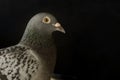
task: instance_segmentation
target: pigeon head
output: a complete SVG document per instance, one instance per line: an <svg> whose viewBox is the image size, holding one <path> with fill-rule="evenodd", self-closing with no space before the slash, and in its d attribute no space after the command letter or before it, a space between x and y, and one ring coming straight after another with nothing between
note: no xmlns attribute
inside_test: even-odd
<svg viewBox="0 0 120 80"><path fill-rule="evenodd" d="M55 31L59 31L60 32L65 33L65 31L61 25L56 19L54 16L48 13L38 13L40 14L36 14L36 15L32 17L27 26L29 28L33 28L38 30L42 32L40 33L45 33L43 34L47 33L45 34L50 34Z"/></svg>
<svg viewBox="0 0 120 80"><path fill-rule="evenodd" d="M58 31L64 33L65 33L65 30L63 28L53 15L52 15L48 13L39 13L37 14L31 18L27 25L27 27L22 38L21 42L30 46L30 45L35 46L35 45L39 46L40 45L44 46L49 45L52 43L52 34L54 31Z"/></svg>

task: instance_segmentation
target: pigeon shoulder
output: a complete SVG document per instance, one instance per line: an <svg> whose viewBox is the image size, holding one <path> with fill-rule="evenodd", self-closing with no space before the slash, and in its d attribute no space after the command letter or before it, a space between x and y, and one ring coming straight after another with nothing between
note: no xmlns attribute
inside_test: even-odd
<svg viewBox="0 0 120 80"><path fill-rule="evenodd" d="M0 55L9 54L9 53L20 52L20 53L26 51L26 50L30 50L31 49L21 45L15 45L13 46L12 46L0 49Z"/></svg>
<svg viewBox="0 0 120 80"><path fill-rule="evenodd" d="M35 55L33 55L34 53L31 49L25 46L21 45L17 45L9 47L1 49L0 50L0 62L1 60L0 65L0 80L3 80L2 76L3 77L7 79L5 80L14 80L14 79L18 80L22 80L26 79L28 80L35 75L38 69L39 63L39 61L37 60ZM11 77L12 76L14 77Z"/></svg>
<svg viewBox="0 0 120 80"><path fill-rule="evenodd" d="M37 58L38 55L36 55L36 52L30 48L24 45L19 44L17 45L16 45L4 48L0 49L0 56L4 56L2 57L9 56L7 57L14 56L16 58L18 58L20 56L22 57L20 59L25 56L28 57L32 57L38 60L38 56Z"/></svg>

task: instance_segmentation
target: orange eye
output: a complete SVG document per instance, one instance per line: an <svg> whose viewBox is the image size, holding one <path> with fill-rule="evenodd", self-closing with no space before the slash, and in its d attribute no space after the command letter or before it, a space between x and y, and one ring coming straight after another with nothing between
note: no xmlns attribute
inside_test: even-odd
<svg viewBox="0 0 120 80"><path fill-rule="evenodd" d="M52 21L51 20L49 17L45 16L42 21L44 23L48 24Z"/></svg>

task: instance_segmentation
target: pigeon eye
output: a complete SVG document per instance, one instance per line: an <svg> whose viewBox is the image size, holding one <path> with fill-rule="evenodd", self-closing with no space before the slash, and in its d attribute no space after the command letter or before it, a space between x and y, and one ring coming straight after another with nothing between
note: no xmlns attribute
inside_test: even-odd
<svg viewBox="0 0 120 80"><path fill-rule="evenodd" d="M50 18L46 16L46 17L43 18L42 22L45 23L49 24L51 22Z"/></svg>

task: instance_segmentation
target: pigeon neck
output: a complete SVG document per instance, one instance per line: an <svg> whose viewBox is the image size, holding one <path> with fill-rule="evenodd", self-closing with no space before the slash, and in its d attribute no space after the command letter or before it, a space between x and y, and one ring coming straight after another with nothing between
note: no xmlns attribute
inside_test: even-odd
<svg viewBox="0 0 120 80"><path fill-rule="evenodd" d="M52 39L52 34L49 34L41 31L40 33L40 31L31 29L32 30L29 30L25 31L25 32L20 42L20 44L22 44L30 47L34 49L48 48L52 46L53 46L54 42L53 37Z"/></svg>

